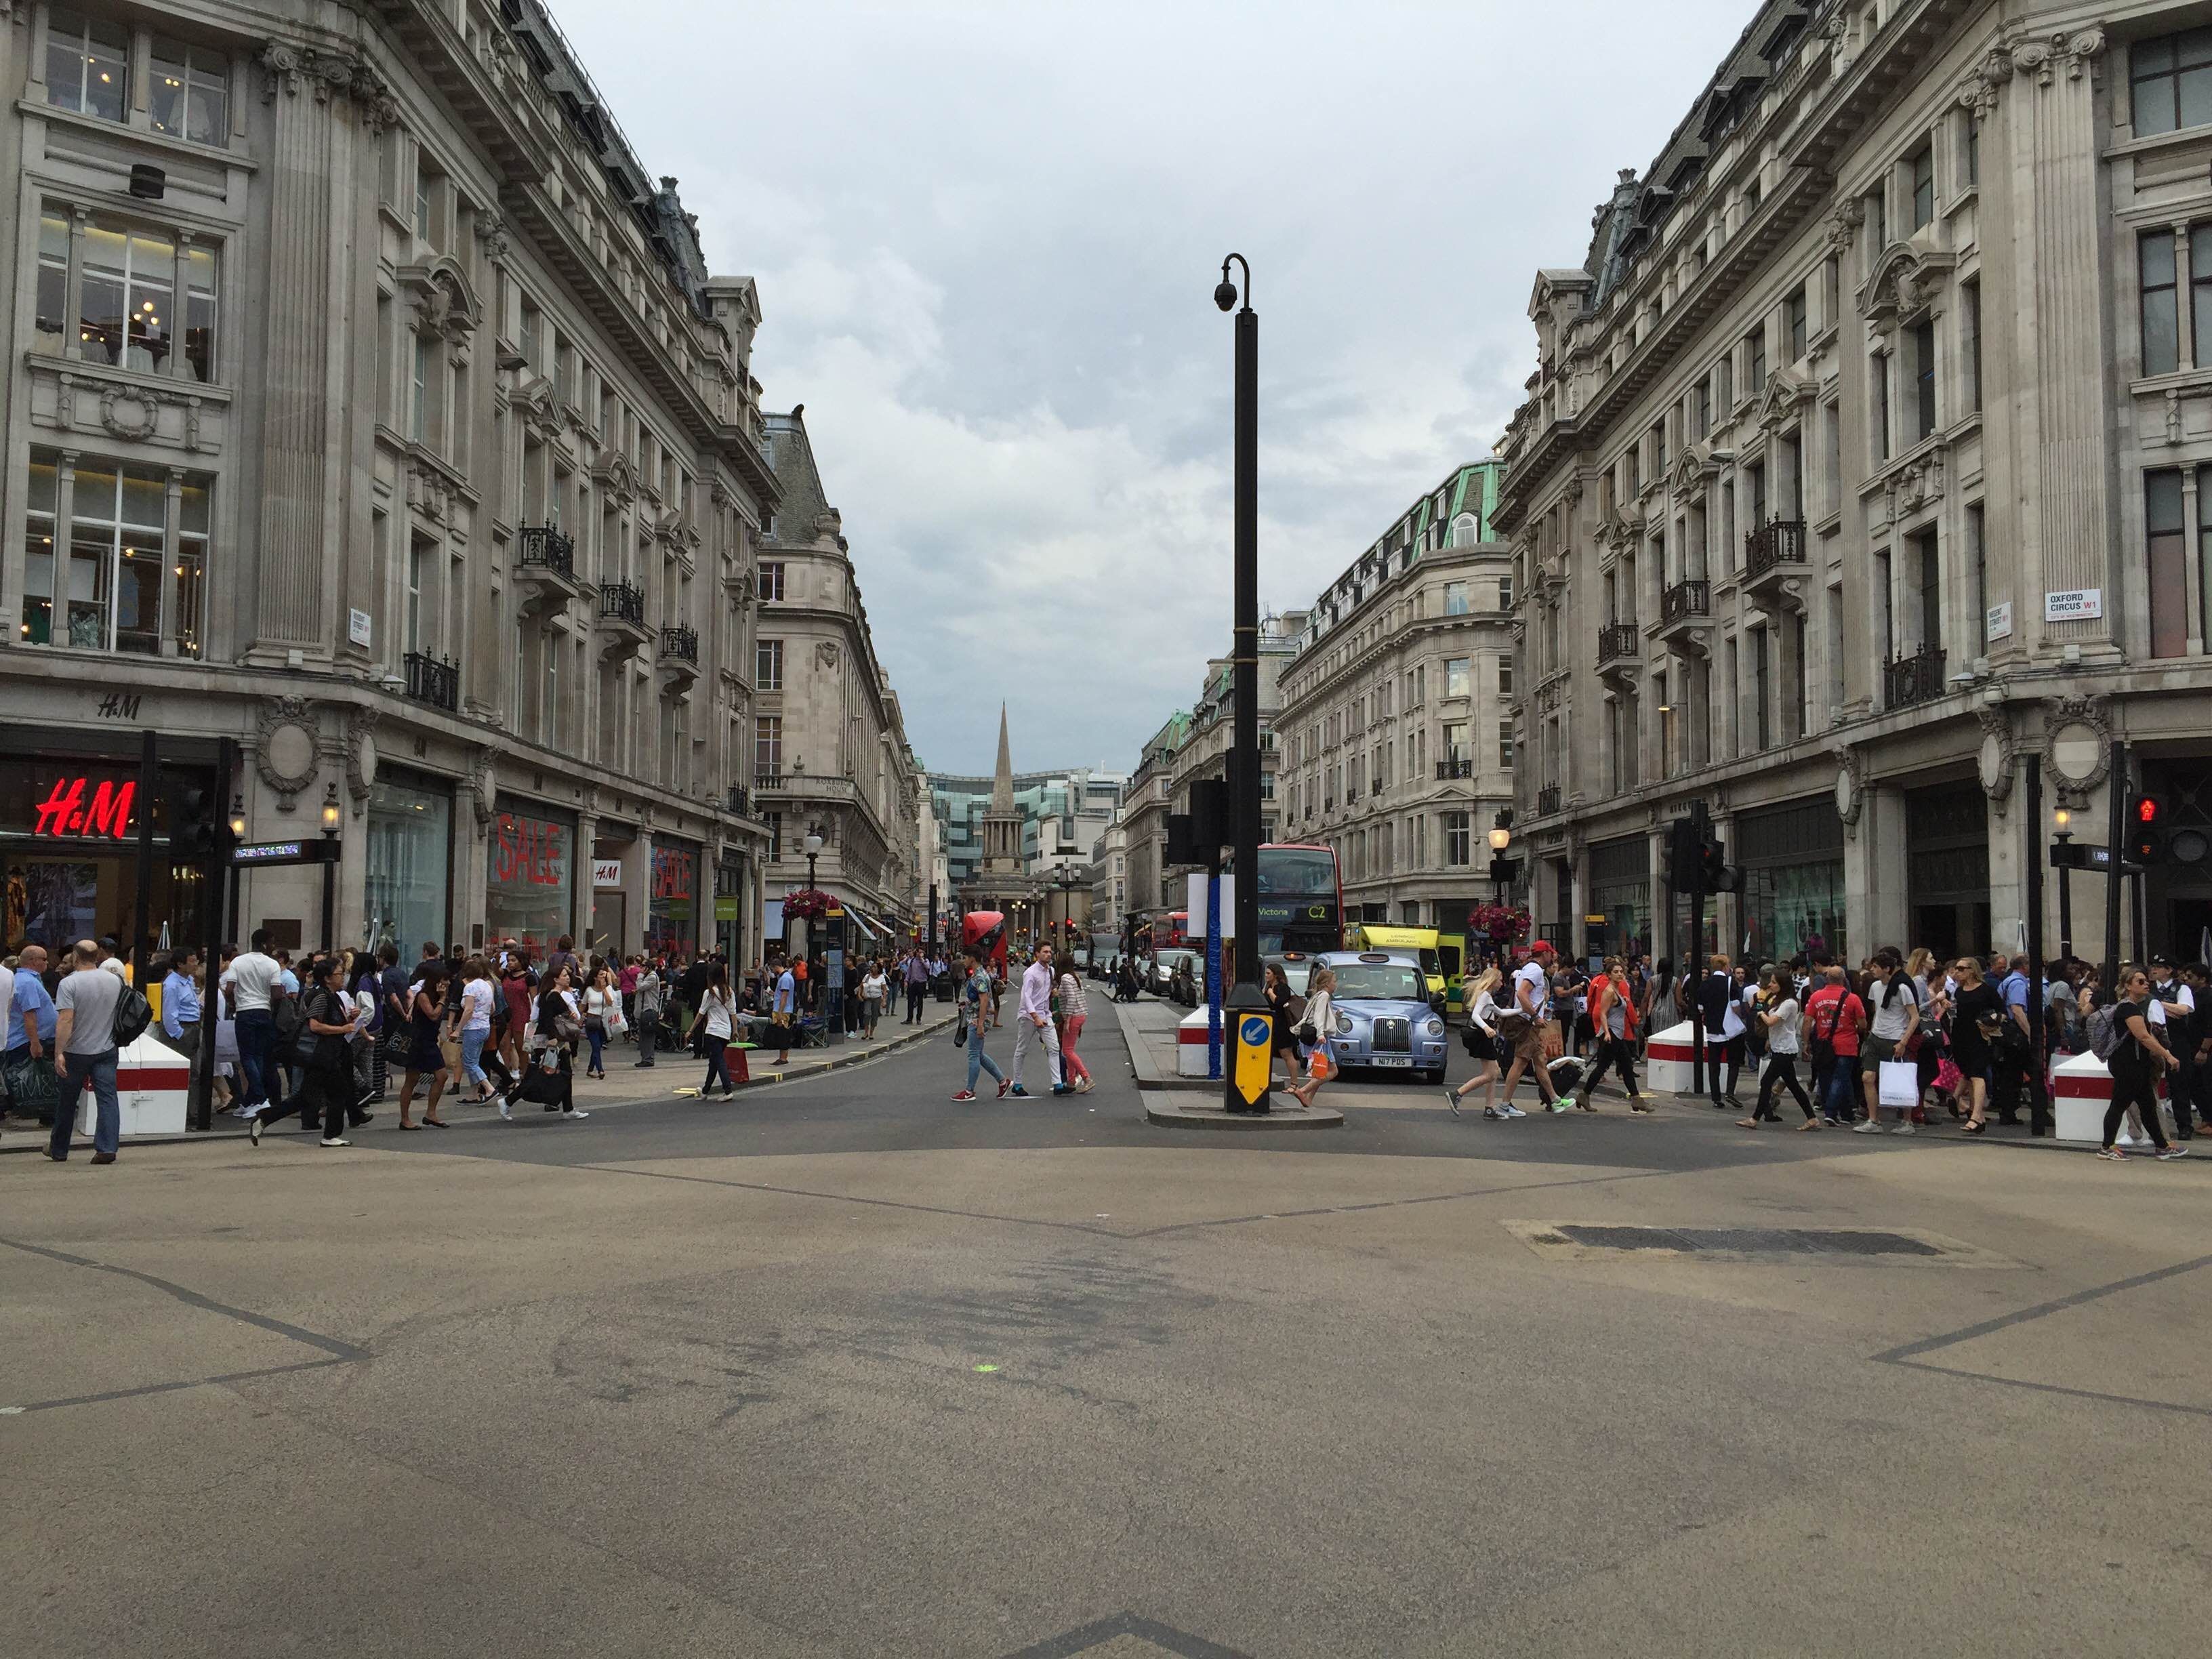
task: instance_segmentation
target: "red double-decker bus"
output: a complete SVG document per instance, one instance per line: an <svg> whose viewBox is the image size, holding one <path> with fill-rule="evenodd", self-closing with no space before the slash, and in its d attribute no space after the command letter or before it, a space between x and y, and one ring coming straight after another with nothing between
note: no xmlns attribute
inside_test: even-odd
<svg viewBox="0 0 2212 1659"><path fill-rule="evenodd" d="M1316 953L1342 949L1344 910L1337 854L1332 848L1316 844L1269 843L1260 848L1258 875L1259 940L1262 957L1277 957L1287 952Z"/></svg>

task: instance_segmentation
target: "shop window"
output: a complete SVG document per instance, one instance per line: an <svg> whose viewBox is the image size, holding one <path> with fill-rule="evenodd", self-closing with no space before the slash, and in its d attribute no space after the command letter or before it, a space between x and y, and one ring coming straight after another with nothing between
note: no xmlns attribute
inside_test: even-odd
<svg viewBox="0 0 2212 1659"><path fill-rule="evenodd" d="M2212 27L2201 27L2136 43L2129 51L2134 134L2140 138L2212 122Z"/></svg>
<svg viewBox="0 0 2212 1659"><path fill-rule="evenodd" d="M93 650L197 657L202 653L209 521L207 485L199 480L173 480L167 472L84 459L66 470L56 452L33 449L27 483L25 596L19 635L26 643ZM173 533L177 553L172 560L166 550Z"/></svg>
<svg viewBox="0 0 2212 1659"><path fill-rule="evenodd" d="M224 55L204 46L191 46L156 36L151 48L150 120L155 131L213 146L227 146L228 126L228 64Z"/></svg>
<svg viewBox="0 0 2212 1659"><path fill-rule="evenodd" d="M46 76L48 103L52 106L119 123L126 119L130 36L123 27L58 7L51 9L48 19Z"/></svg>

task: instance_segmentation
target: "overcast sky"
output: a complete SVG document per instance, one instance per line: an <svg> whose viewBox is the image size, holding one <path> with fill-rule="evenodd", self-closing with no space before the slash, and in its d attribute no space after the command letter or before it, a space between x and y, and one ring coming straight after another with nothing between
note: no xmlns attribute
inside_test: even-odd
<svg viewBox="0 0 2212 1659"><path fill-rule="evenodd" d="M1011 702L1015 765L1133 767L1141 741L1197 694L1206 658L1228 650L1231 326L1209 297L1231 247L1252 260L1261 328L1261 555L1263 607L1301 608L1416 497L1498 439L1534 360L1526 301L1539 266L1578 264L1617 167L1646 166L1753 12L1753 0L1511 0L967 4L553 0L558 15L652 173L678 175L714 272L756 275L765 313L754 365L772 410L802 403L829 495L840 508L877 641L919 757L933 770L988 773L1000 698Z"/></svg>

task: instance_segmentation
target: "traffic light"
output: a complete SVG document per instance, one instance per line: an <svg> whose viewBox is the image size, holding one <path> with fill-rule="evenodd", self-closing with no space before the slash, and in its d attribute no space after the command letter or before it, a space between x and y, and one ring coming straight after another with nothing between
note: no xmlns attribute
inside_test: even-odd
<svg viewBox="0 0 2212 1659"><path fill-rule="evenodd" d="M1724 845L1709 831L1699 851L1699 884L1705 893L1714 894L1734 891L1737 884L1736 872L1727 865Z"/></svg>
<svg viewBox="0 0 2212 1659"><path fill-rule="evenodd" d="M1703 845L1696 824L1691 818L1682 817L1671 821L1668 847L1668 885L1677 893L1689 893L1698 884Z"/></svg>
<svg viewBox="0 0 2212 1659"><path fill-rule="evenodd" d="M169 842L172 860L180 863L200 863L216 856L220 849L220 809L215 792L199 784L187 784L170 796Z"/></svg>
<svg viewBox="0 0 2212 1659"><path fill-rule="evenodd" d="M2140 866L2164 863L2166 854L2166 806L2162 798L2147 794L2131 796L2127 811L2125 861Z"/></svg>

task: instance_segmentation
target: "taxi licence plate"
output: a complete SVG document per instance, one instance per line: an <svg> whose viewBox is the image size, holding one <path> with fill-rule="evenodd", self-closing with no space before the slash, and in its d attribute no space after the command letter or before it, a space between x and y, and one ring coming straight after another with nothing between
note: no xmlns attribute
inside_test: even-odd
<svg viewBox="0 0 2212 1659"><path fill-rule="evenodd" d="M1411 1056L1372 1056L1368 1063L1375 1066L1381 1067L1410 1068L1412 1065Z"/></svg>

